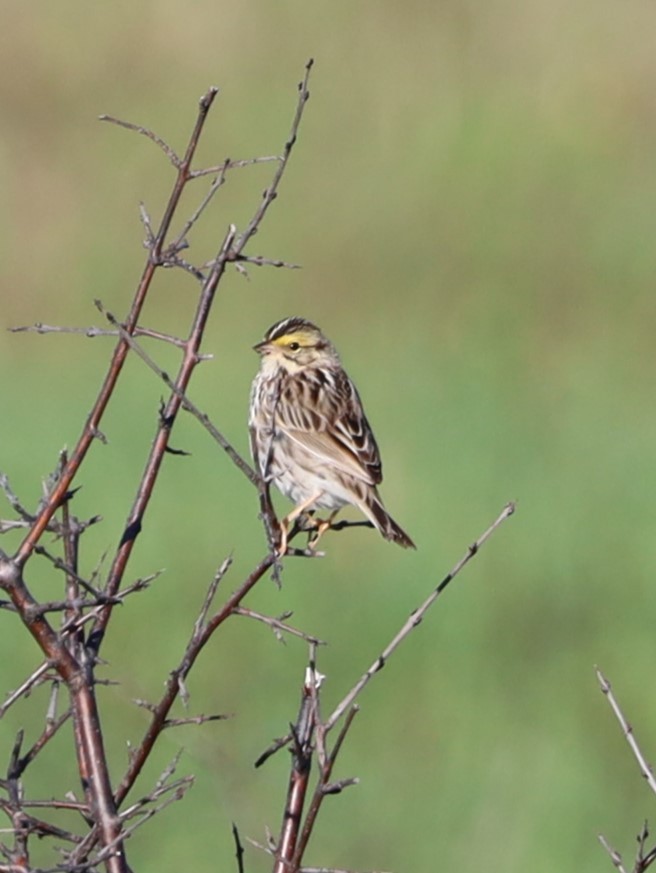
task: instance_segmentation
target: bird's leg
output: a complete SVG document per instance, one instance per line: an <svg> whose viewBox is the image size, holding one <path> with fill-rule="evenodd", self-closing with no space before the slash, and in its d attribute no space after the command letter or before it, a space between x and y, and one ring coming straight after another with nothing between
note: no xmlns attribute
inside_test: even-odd
<svg viewBox="0 0 656 873"><path fill-rule="evenodd" d="M327 520L316 520L316 530L308 542L308 548L314 550L325 531L330 528L335 517L339 511L338 509L332 512Z"/></svg>
<svg viewBox="0 0 656 873"><path fill-rule="evenodd" d="M281 537L280 543L278 549L278 553L279 557L283 557L287 551L288 543L288 535L294 521L307 510L308 510L313 503L320 498L323 493L322 491L318 491L309 498L296 506L280 523Z"/></svg>

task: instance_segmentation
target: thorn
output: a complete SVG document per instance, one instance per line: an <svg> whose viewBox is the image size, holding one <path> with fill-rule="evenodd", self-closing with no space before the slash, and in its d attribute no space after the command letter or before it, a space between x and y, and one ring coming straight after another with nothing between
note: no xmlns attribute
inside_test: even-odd
<svg viewBox="0 0 656 873"><path fill-rule="evenodd" d="M141 531L141 520L138 518L129 524L124 531L119 544L119 548L121 548L128 543L136 539Z"/></svg>

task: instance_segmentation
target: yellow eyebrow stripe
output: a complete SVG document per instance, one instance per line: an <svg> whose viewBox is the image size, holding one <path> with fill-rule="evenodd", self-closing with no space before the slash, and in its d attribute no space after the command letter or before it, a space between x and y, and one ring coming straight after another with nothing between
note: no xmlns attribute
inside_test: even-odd
<svg viewBox="0 0 656 873"><path fill-rule="evenodd" d="M311 332L301 330L290 334L286 334L272 341L273 344L280 347L285 347L293 342L297 342L302 346L310 346L315 344L316 338Z"/></svg>

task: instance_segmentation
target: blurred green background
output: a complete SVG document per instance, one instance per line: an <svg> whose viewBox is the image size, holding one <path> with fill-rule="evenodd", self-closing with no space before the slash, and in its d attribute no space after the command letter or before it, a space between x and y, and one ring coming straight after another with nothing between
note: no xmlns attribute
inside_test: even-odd
<svg viewBox="0 0 656 873"><path fill-rule="evenodd" d="M430 590L509 500L518 499L518 514L500 530L361 698L362 709L334 776L359 776L362 784L327 802L305 862L319 866L401 871L611 870L595 835L601 830L631 863L636 831L655 808L593 676L596 663L609 675L648 757L656 747L656 711L648 692L654 677L654 436L654 343L656 251L656 10L650 2L386 2L352 4L249 0L239 3L29 3L7 0L0 39L0 217L2 327L32 323L101 325L94 298L122 318L144 261L138 202L158 218L174 175L162 155L145 139L94 120L105 112L149 126L182 149L200 97L212 83L221 87L199 154L199 164L279 152L287 134L305 61L315 57L311 99L287 176L250 253L302 263L302 271L251 268L249 281L233 272L222 285L203 348L215 359L199 368L189 393L245 454L247 393L258 362L250 348L274 320L293 313L312 318L332 337L363 396L383 452L386 504L420 547L410 554L361 529L328 537L324 561L288 561L282 592L264 579L247 603L271 614L294 610L294 623L330 642L321 654L327 712ZM262 627L235 617L208 647L190 680L193 712L233 713L231 721L168 732L135 796L144 792L182 745L180 772L198 774L192 793L132 837L128 855L135 870L235 869L229 823L255 839L279 826L289 762L284 752L256 772L251 763L295 715L307 650L298 640L282 646ZM193 455L168 458L127 577L167 568L152 590L116 612L101 674L121 683L101 690L113 775L118 778L148 719L130 700L157 697L186 640L213 569L231 551L236 559L223 591L233 590L263 551L253 490L194 421L185 415L175 427L172 443ZM30 507L63 445L73 446L105 370L112 340L4 333L0 339L1 467ZM84 539L83 569L87 573L116 546L154 430L162 387L140 362L130 361L103 426L109 446L96 445L78 481L77 513L105 517ZM197 261L212 256L230 220L243 228L272 172L266 164L232 174L216 208L200 227L191 253ZM186 332L197 289L187 274L160 274L143 321L159 329ZM78 789L63 734L26 778L26 792L40 798ZM0 614L2 689L14 688L38 662L38 652L9 614ZM32 740L41 728L46 699L44 689L0 722L0 770L20 725ZM57 597L48 568L36 559L27 576L39 595ZM271 862L248 848L247 870L267 870ZM178 356L151 343L148 347L170 371Z"/></svg>

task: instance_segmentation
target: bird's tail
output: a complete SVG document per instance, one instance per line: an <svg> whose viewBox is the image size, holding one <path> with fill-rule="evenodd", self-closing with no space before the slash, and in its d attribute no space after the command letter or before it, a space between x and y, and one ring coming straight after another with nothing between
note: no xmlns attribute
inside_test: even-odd
<svg viewBox="0 0 656 873"><path fill-rule="evenodd" d="M394 520L389 514L385 508L377 492L373 489L367 496L365 504L362 509L384 538L405 548L417 548L412 540Z"/></svg>

